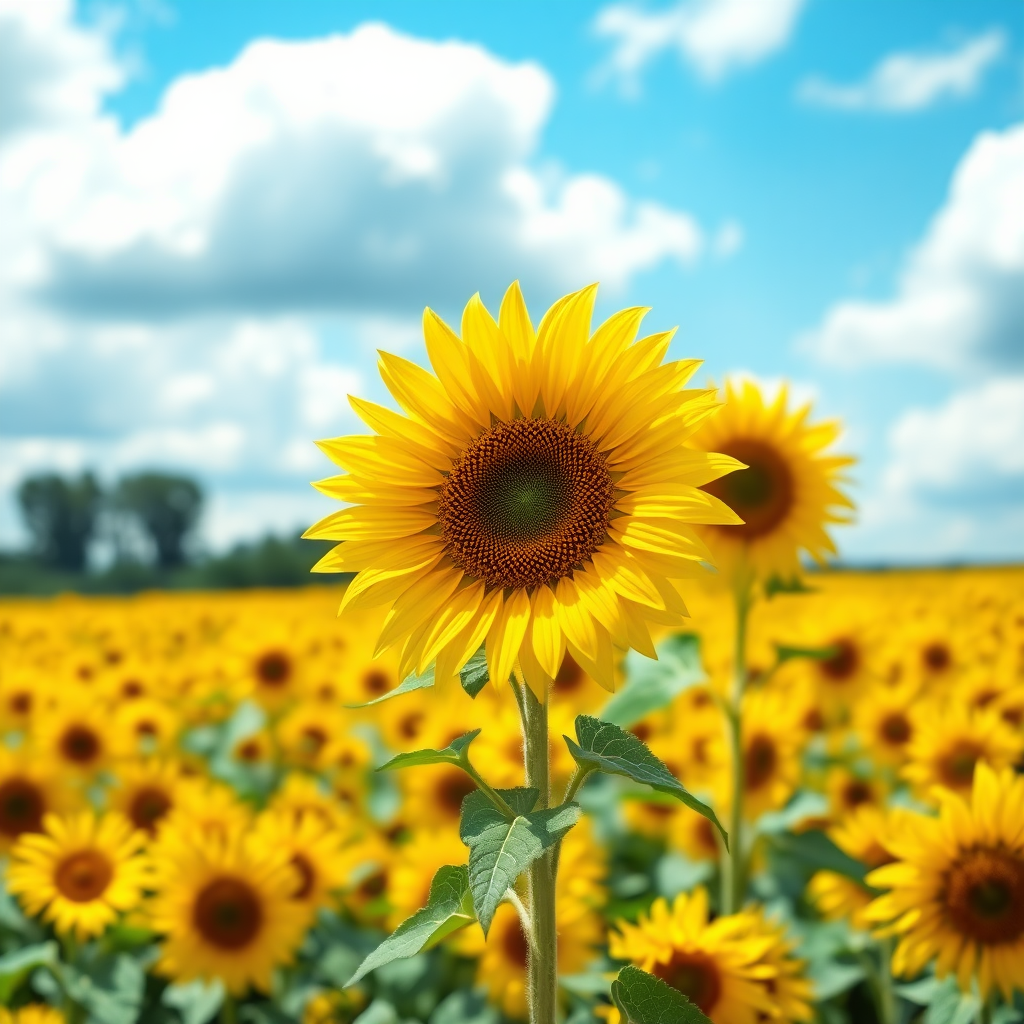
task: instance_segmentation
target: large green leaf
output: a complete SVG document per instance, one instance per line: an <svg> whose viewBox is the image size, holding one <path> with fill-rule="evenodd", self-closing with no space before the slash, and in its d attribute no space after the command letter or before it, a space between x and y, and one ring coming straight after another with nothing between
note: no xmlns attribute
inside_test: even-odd
<svg viewBox="0 0 1024 1024"><path fill-rule="evenodd" d="M574 759L586 771L596 770L624 776L674 797L713 823L719 831L728 849L728 836L712 808L691 794L641 740L612 723L581 715L575 720L578 743L568 737L564 738Z"/></svg>
<svg viewBox="0 0 1024 1024"><path fill-rule="evenodd" d="M611 987L612 997L623 1018L623 1024L712 1024L709 1018L680 992L662 980L631 965L622 969Z"/></svg>
<svg viewBox="0 0 1024 1024"><path fill-rule="evenodd" d="M0 1005L7 1005L11 997L26 978L36 968L55 965L58 961L58 948L55 942L50 941L21 948L0 957Z"/></svg>
<svg viewBox="0 0 1024 1024"><path fill-rule="evenodd" d="M841 874L863 885L867 869L864 865L844 852L821 830L809 830L799 834L789 833L771 834L765 837L775 852L799 861L812 870L827 870Z"/></svg>
<svg viewBox="0 0 1024 1024"><path fill-rule="evenodd" d="M396 959L410 957L436 944L455 931L472 923L474 919L468 872L466 866L444 866L439 869L432 880L427 905L405 921L371 953L367 956L346 985L352 985L373 970Z"/></svg>
<svg viewBox="0 0 1024 1024"><path fill-rule="evenodd" d="M536 790L498 790L516 815L511 821L492 804L486 794L478 791L467 795L463 803L460 835L470 850L469 881L476 915L486 936L498 905L523 871L547 849L559 841L578 820L581 812L578 804L571 803L544 810L533 810L537 797Z"/></svg>
<svg viewBox="0 0 1024 1024"><path fill-rule="evenodd" d="M73 1001L86 1008L89 1014L87 1024L136 1024L141 1013L145 986L145 972L137 959L127 954L110 955L101 950L97 945L83 948L73 965L64 965L61 971L64 989Z"/></svg>
<svg viewBox="0 0 1024 1024"><path fill-rule="evenodd" d="M658 661L651 660L631 650L627 656L627 682L610 699L600 713L600 719L626 728L653 712L666 706L683 691L703 681L706 677L701 664L699 637L694 634L675 634L657 646Z"/></svg>
<svg viewBox="0 0 1024 1024"><path fill-rule="evenodd" d="M924 1016L924 1024L971 1024L976 1020L982 1004L974 993L964 993L960 991L955 978L949 977L939 984L928 1006Z"/></svg>
<svg viewBox="0 0 1024 1024"><path fill-rule="evenodd" d="M180 1013L183 1024L209 1024L218 1014L224 1001L225 991L223 984L218 980L211 982L195 980L188 983L168 985L163 993L162 1000L163 1004L176 1010Z"/></svg>
<svg viewBox="0 0 1024 1024"><path fill-rule="evenodd" d="M474 739L480 734L481 730L476 729L451 741L447 747L440 749L425 749L399 754L380 766L377 771L395 770L410 767L445 763L459 765L464 763L464 754Z"/></svg>

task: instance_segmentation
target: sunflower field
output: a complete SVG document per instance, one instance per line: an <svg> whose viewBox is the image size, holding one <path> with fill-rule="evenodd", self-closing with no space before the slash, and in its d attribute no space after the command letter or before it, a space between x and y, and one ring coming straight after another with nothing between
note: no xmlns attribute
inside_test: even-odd
<svg viewBox="0 0 1024 1024"><path fill-rule="evenodd" d="M320 442L343 472L316 485L346 505L306 532L337 544L314 569L347 574L340 587L0 603L0 842L0 1022L22 1024L510 1024L758 1024L762 1022L1001 1024L1024 1020L1024 569L860 573L805 570L834 553L832 527L849 518L848 457L833 450L840 428L750 384L688 389L697 360L665 361L671 333L637 337L644 310L625 309L591 332L594 287L564 297L534 326L515 284L495 320L474 297L458 335L428 309L423 328L433 371L383 353L380 371L401 412L351 399L372 433Z"/></svg>

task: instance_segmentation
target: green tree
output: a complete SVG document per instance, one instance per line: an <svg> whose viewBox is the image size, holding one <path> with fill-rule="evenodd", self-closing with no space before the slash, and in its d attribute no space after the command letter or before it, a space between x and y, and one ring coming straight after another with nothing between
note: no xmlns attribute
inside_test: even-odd
<svg viewBox="0 0 1024 1024"><path fill-rule="evenodd" d="M203 500L202 491L196 482L186 477L150 472L144 472L120 479L115 493L114 504L117 509L135 518L154 544L158 564L164 568L178 567L185 562L184 541L199 519Z"/></svg>
<svg viewBox="0 0 1024 1024"><path fill-rule="evenodd" d="M25 479L19 487L18 498L26 525L33 538L35 549L44 560L61 569L79 571L85 569L88 545L95 532L102 499L102 491L91 472L85 472L77 480L53 474L42 474Z"/></svg>

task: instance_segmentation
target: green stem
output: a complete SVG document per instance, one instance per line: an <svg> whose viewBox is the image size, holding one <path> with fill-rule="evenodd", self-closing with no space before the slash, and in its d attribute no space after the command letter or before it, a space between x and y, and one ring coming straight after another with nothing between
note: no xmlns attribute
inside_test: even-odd
<svg viewBox="0 0 1024 1024"><path fill-rule="evenodd" d="M234 997L229 993L225 993L221 1007L220 1014L220 1020L221 1024L237 1024L238 1017L237 1010L237 1003Z"/></svg>
<svg viewBox="0 0 1024 1024"><path fill-rule="evenodd" d="M722 884L721 901L723 914L737 913L743 905L746 888L745 867L745 843L743 833L743 812L742 808L745 774L742 740L742 700L747 680L747 627L752 598L750 579L745 578L734 588L736 619L733 676L729 699L725 707L731 758L732 795L728 830L730 851L722 862Z"/></svg>
<svg viewBox="0 0 1024 1024"><path fill-rule="evenodd" d="M886 938L879 944L879 975L878 984L879 994L878 1005L880 1024L899 1024L898 1006L891 966L894 949L892 938Z"/></svg>
<svg viewBox="0 0 1024 1024"><path fill-rule="evenodd" d="M532 863L529 870L529 914L532 927L531 952L528 961L528 993L531 1024L555 1024L557 1009L557 938L555 900L556 862L554 849L549 849ZM550 802L550 779L547 701L540 702L526 684L521 686L526 778L526 786L539 790L538 809L548 808Z"/></svg>
<svg viewBox="0 0 1024 1024"><path fill-rule="evenodd" d="M515 819L516 814L506 801L483 779L467 759L463 758L459 763L460 767L469 775L480 789L510 822Z"/></svg>

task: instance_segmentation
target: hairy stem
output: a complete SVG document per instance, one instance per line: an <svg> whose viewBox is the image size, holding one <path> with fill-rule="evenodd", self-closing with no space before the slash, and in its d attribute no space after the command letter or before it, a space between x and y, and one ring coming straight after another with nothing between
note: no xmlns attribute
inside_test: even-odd
<svg viewBox="0 0 1024 1024"><path fill-rule="evenodd" d="M554 849L550 849L531 864L529 871L529 915L531 923L530 955L528 961L528 992L531 1024L555 1024L557 1009L557 939L555 909L555 881L557 868ZM539 791L538 808L547 808L550 803L550 779L547 701L540 702L527 685L523 684L520 692L523 723L526 778L526 785Z"/></svg>
<svg viewBox="0 0 1024 1024"><path fill-rule="evenodd" d="M743 797L745 774L742 739L742 700L747 680L747 626L752 598L750 581L745 579L735 587L735 611L736 615L733 675L730 696L725 708L731 757L731 773L732 789L728 832L730 852L722 861L722 877L721 908L723 914L735 913L742 907L746 889L745 866L745 843L743 834Z"/></svg>

